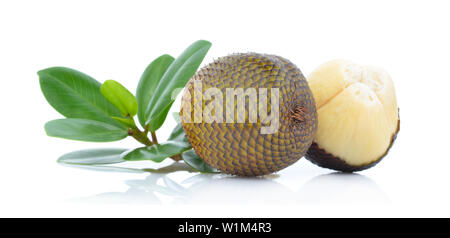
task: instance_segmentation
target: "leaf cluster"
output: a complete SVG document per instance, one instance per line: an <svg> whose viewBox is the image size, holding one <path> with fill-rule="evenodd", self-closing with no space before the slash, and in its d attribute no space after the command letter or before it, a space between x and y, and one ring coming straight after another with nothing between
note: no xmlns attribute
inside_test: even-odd
<svg viewBox="0 0 450 238"><path fill-rule="evenodd" d="M109 79L101 83L88 75L73 69L64 67L52 67L38 71L40 86L42 91L49 104L65 118L50 121L45 124L45 131L49 136L67 139L94 142L108 142L122 140L130 135L145 146L130 150L122 149L94 149L71 152L60 157L58 161L62 163L80 165L97 165L118 163L128 161L150 160L156 162L160 162L167 158L171 158L177 161L182 160L192 167L202 172L215 172L215 170L207 165L196 155L188 141L180 123L175 127L166 142L160 143L156 137L156 131L161 128L175 99L173 93L184 87L190 78L194 75L211 46L210 42L203 40L199 40L190 45L178 58L165 54L152 61L144 71L139 81L135 95L117 81ZM139 123L138 127L135 117Z"/></svg>

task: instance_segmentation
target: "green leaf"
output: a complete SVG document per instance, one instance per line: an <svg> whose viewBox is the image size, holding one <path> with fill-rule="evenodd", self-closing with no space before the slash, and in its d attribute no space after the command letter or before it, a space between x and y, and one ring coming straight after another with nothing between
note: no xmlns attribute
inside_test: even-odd
<svg viewBox="0 0 450 238"><path fill-rule="evenodd" d="M173 112L172 114L173 118L177 123L181 123L181 121L180 112Z"/></svg>
<svg viewBox="0 0 450 238"><path fill-rule="evenodd" d="M147 118L145 114L146 110L158 84L163 76L167 69L174 60L172 56L166 54L159 57L152 62L147 67L143 73L138 84L136 92L136 96L138 103L138 118L140 123L144 128L148 118Z"/></svg>
<svg viewBox="0 0 450 238"><path fill-rule="evenodd" d="M168 141L177 141L188 142L186 135L182 126L180 125L182 124L177 124L177 125L173 130L168 139Z"/></svg>
<svg viewBox="0 0 450 238"><path fill-rule="evenodd" d="M148 118L146 122L149 126L149 131L155 131L160 128L164 121L174 100L172 92L178 88L183 88L191 77L194 75L211 46L211 42L200 40L195 42L186 49L169 67L162 77L146 110L146 118Z"/></svg>
<svg viewBox="0 0 450 238"><path fill-rule="evenodd" d="M121 167L117 166L99 165L91 165L75 164L61 163L61 165L77 168L78 168L95 171L106 172L115 172L134 173L144 173L149 172L145 169L140 169Z"/></svg>
<svg viewBox="0 0 450 238"><path fill-rule="evenodd" d="M160 114L162 116L158 116L153 122L153 125L159 125L159 126L156 130L155 127L151 127L149 123L149 130L151 131L155 131L163 124L174 101L172 101L165 107L167 108L162 109L162 110Z"/></svg>
<svg viewBox="0 0 450 238"><path fill-rule="evenodd" d="M136 115L138 108L137 101L134 95L130 92L122 85L118 82L113 80L107 80L101 85L100 90L103 96L110 102L119 109L120 113L125 117L132 117Z"/></svg>
<svg viewBox="0 0 450 238"><path fill-rule="evenodd" d="M136 128L136 126L134 120L129 118L115 117L111 117L114 119L118 121L127 127L132 128Z"/></svg>
<svg viewBox="0 0 450 238"><path fill-rule="evenodd" d="M124 162L120 155L127 150L125 149L88 149L86 150L75 151L62 155L58 160L59 163L71 164L86 165L93 165L112 164Z"/></svg>
<svg viewBox="0 0 450 238"><path fill-rule="evenodd" d="M45 130L48 136L57 137L68 139L85 141L98 142L107 142L120 140L126 137L128 134L126 129L122 127L118 127L113 125L97 121L82 119L71 118L69 119L59 119L47 122L45 125Z"/></svg>
<svg viewBox="0 0 450 238"><path fill-rule="evenodd" d="M194 150L190 150L185 152L182 154L182 157L185 163L201 172L206 173L216 173L219 171L218 170L212 167L207 164L196 154Z"/></svg>
<svg viewBox="0 0 450 238"><path fill-rule="evenodd" d="M167 141L167 142L147 147L143 147L135 149L125 153L122 155L124 160L130 161L147 160L151 160L158 163L169 157L179 154L183 152L192 148L190 144L185 142Z"/></svg>
<svg viewBox="0 0 450 238"><path fill-rule="evenodd" d="M59 67L53 67L42 70L38 72L41 89L45 97L51 106L61 114L68 118L80 118L100 121L118 126L123 127L120 123L111 118L111 116L120 116L120 112L109 102L106 100L100 92L100 83L91 77L83 73L69 68Z"/></svg>

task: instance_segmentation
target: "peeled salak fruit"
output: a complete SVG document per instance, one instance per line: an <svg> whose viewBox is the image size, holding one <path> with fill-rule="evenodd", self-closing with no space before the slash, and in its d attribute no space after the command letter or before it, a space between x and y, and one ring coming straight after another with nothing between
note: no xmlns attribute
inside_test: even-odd
<svg viewBox="0 0 450 238"><path fill-rule="evenodd" d="M381 68L370 66L362 66L346 60L334 60L319 66L307 79L315 100L318 116L318 129L312 145L305 156L310 161L322 167L345 172L351 172L363 170L371 167L378 163L388 152L397 136L400 123L394 85L388 73Z"/></svg>

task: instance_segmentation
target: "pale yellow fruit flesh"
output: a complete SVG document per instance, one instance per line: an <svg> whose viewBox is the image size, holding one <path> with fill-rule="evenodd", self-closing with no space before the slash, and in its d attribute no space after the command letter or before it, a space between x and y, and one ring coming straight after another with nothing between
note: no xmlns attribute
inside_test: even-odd
<svg viewBox="0 0 450 238"><path fill-rule="evenodd" d="M343 160L348 164L354 166L360 166L376 161L385 154L389 147L393 134L397 132L398 112L394 86L390 77L384 70L369 66L361 66L345 60L334 60L326 63L318 67L308 78L308 82L314 96L318 113L318 130L314 141L321 148Z"/></svg>

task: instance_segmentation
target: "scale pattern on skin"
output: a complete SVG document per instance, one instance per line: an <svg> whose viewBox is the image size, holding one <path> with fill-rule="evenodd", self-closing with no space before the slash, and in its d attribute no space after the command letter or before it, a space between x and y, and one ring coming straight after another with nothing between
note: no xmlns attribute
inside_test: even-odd
<svg viewBox="0 0 450 238"><path fill-rule="evenodd" d="M317 116L314 99L306 81L300 70L288 60L277 56L253 53L246 54L235 54L219 58L203 68L188 82L182 100L182 104L188 103L192 104L190 113L192 122L198 115L194 115L194 112L201 113L210 100L199 105L193 105L194 96L198 103L206 89L213 87L220 89L223 96L223 123L205 123L205 118L199 123L183 123L183 127L190 142L198 155L208 164L226 173L245 176L255 176L269 174L280 170L294 163L305 154L312 142L317 128ZM244 88L256 88L257 94L260 88L267 88L267 111L270 116L271 88L279 88L279 130L273 134L260 134L260 128L267 125L261 123L262 118L258 117L257 123L249 123L249 98L245 96L245 123L236 123L236 116L231 114L235 119L235 123L226 123L226 103L231 101L226 98L226 88ZM300 122L292 119L292 111L297 107L305 108L304 120ZM201 80L202 86L202 94L194 93L194 80ZM235 97L233 108L237 111L237 101ZM188 91L191 97L191 102L186 95ZM203 108L199 110L194 110L195 106ZM181 116L183 119L183 109L182 105Z"/></svg>

